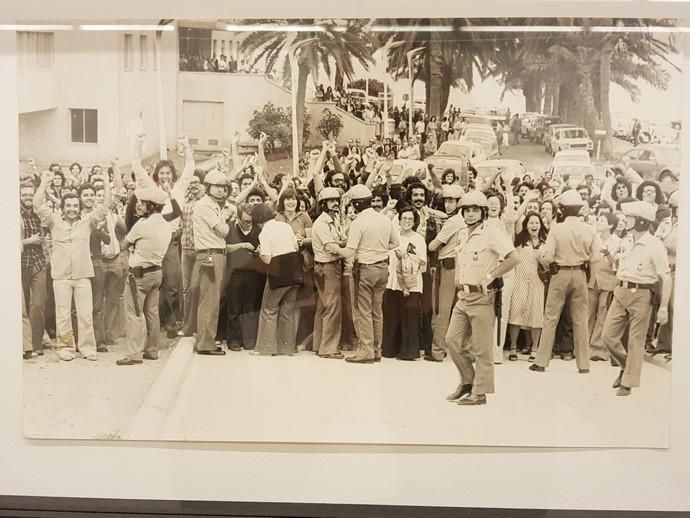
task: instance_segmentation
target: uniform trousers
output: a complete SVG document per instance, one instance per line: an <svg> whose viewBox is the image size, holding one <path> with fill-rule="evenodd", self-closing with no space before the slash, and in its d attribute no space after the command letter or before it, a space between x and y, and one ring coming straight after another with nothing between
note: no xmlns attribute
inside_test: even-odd
<svg viewBox="0 0 690 518"><path fill-rule="evenodd" d="M354 302L354 312L355 326L358 339L358 347L356 357L363 359L375 359L381 356L383 328L383 297L388 279L388 264L386 260L375 264L358 264L359 272L356 278L354 287L356 294Z"/></svg>
<svg viewBox="0 0 690 518"><path fill-rule="evenodd" d="M58 348L66 349L75 352L74 332L71 319L72 315L71 311L73 298L76 308L78 336L78 350L85 356L96 354L96 346L93 328L93 311L91 283L89 278L82 279L53 279L53 285L55 297L57 344Z"/></svg>
<svg viewBox="0 0 690 518"><path fill-rule="evenodd" d="M42 341L46 324L45 311L48 294L48 277L47 266L45 266L37 272L30 272L22 270L23 299L29 306L24 308L29 316L31 327L31 332L28 337L32 345L32 350L38 352L42 350Z"/></svg>
<svg viewBox="0 0 690 518"><path fill-rule="evenodd" d="M342 260L325 263L315 263L314 268L314 279L317 291L316 310L314 321L313 351L321 355L331 355L337 353L339 348L342 328L343 305L341 296L342 270Z"/></svg>
<svg viewBox="0 0 690 518"><path fill-rule="evenodd" d="M216 349L216 338L218 323L220 301L226 267L226 258L223 254L215 253L211 255L213 266L202 266L208 259L209 255L205 253L198 253L196 259L190 289L198 293L198 309L196 313L196 351L210 351Z"/></svg>
<svg viewBox="0 0 690 518"><path fill-rule="evenodd" d="M193 272L196 261L196 252L192 249L183 249L181 259L182 280L183 292L183 334L190 337L196 330L196 322L198 306L198 288L192 291L192 280Z"/></svg>
<svg viewBox="0 0 690 518"><path fill-rule="evenodd" d="M433 316L432 323L433 335L431 356L438 360L442 360L445 356L447 352L447 345L445 339L456 296L455 279L455 268L446 268L441 265L438 271L438 275L440 275L440 282L438 285L438 305L436 313Z"/></svg>
<svg viewBox="0 0 690 518"><path fill-rule="evenodd" d="M494 339L494 324L495 318L493 293L468 293L458 292L458 300L453 308L446 337L446 342L450 356L460 374L460 384L465 385L473 385L472 392L475 396L494 392Z"/></svg>
<svg viewBox="0 0 690 518"><path fill-rule="evenodd" d="M596 314L590 340L590 353L591 357L597 357L605 360L609 360L609 353L608 349L604 343L602 335L607 314L611 299L613 295L613 291L603 290L599 289L597 295L597 299Z"/></svg>
<svg viewBox="0 0 690 518"><path fill-rule="evenodd" d="M666 352L668 353L672 352L673 317L674 311L675 278L675 269L671 273L671 293L668 305L668 322L659 329L657 350L661 352Z"/></svg>
<svg viewBox="0 0 690 518"><path fill-rule="evenodd" d="M539 345L536 356L535 364L542 367L547 367L552 355L557 325L563 308L567 300L573 329L573 337L577 367L581 369L589 369L589 361L588 304L588 291L586 275L583 270L562 269L551 277L547 296L543 327Z"/></svg>
<svg viewBox="0 0 690 518"><path fill-rule="evenodd" d="M127 336L124 351L126 357L133 360L141 360L143 352L156 356L159 350L160 321L159 316L159 298L163 275L161 270L144 273L142 277L134 277L136 292L128 284L125 294L125 307L127 318Z"/></svg>
<svg viewBox="0 0 690 518"><path fill-rule="evenodd" d="M614 291L613 299L608 311L603 331L603 340L613 357L620 365L623 372L621 384L628 388L639 387L645 348L646 335L649 321L652 310L652 292L647 289L632 290L617 286ZM626 351L622 341L625 330L629 324L629 331Z"/></svg>
<svg viewBox="0 0 690 518"><path fill-rule="evenodd" d="M161 294L160 299L160 311L161 323L167 331L171 331L176 330L176 325L177 321L182 320L181 308L180 285L180 272L181 268L180 259L179 239L173 236L163 260L162 264L163 280L160 290Z"/></svg>

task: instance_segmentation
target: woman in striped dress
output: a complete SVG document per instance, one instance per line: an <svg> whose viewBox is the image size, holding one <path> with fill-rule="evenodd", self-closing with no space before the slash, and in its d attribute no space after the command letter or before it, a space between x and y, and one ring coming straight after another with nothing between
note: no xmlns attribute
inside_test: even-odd
<svg viewBox="0 0 690 518"><path fill-rule="evenodd" d="M517 342L520 329L526 329L530 330L533 346L538 344L543 323L544 305L544 285L538 274L538 258L539 249L546 240L546 232L539 213L529 212L523 221L522 228L515 239L515 246L520 261L515 269L515 280L509 308L508 320L511 345L509 360L514 361L518 359L517 352Z"/></svg>

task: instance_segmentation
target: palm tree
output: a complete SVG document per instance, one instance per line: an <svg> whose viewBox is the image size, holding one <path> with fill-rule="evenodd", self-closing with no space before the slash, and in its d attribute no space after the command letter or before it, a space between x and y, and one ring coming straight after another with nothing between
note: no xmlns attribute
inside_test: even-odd
<svg viewBox="0 0 690 518"><path fill-rule="evenodd" d="M386 25L419 27L419 30L394 32L388 41L401 44L390 47L388 55L388 70L397 80L408 76L407 52L421 47L413 74L413 80L420 78L426 82L426 106L428 115L440 118L446 109L451 87L464 87L469 91L474 85L474 72L479 71L483 76L487 62L493 51L491 41L474 33L460 32L461 27L488 23L481 19L450 18L446 19L406 19L378 20L377 24ZM452 32L442 32L434 30L434 26L444 26L453 28ZM410 100L412 108L415 100Z"/></svg>
<svg viewBox="0 0 690 518"><path fill-rule="evenodd" d="M668 66L678 69L667 56L676 51L674 37L657 38L651 33L640 29L651 27L674 27L674 20L634 19L617 20L609 19L596 19L598 26L619 28L634 27L630 32L607 31L592 31L593 19L539 19L504 20L506 23L566 27L582 27L583 31L571 32L549 31L535 35L522 34L513 41L503 41L491 67L492 74L500 77L507 90L521 88L526 97L528 110L535 103L531 101L534 89L547 85L551 97L545 104L568 121L580 123L591 132L600 127L608 132L602 147L604 155L610 155L612 139L609 92L611 82L619 84L635 99L639 92L638 81L643 80L660 89L667 89L669 78Z"/></svg>
<svg viewBox="0 0 690 518"><path fill-rule="evenodd" d="M335 63L336 71L349 80L354 76L354 63L357 62L366 69L372 62L373 46L366 26L369 21L359 20L292 19L294 20L244 20L244 24L255 24L296 25L304 27L314 27L314 31L287 32L279 30L268 32L264 31L250 32L241 44L241 51L252 53L252 66L264 58L267 73L280 67L284 77L290 77L291 72L290 67L289 52L301 42L306 42L300 48L298 59L297 108L296 114L297 118L298 135L303 135L306 87L309 76L317 77L319 68L323 68L327 76L331 75L331 58Z"/></svg>

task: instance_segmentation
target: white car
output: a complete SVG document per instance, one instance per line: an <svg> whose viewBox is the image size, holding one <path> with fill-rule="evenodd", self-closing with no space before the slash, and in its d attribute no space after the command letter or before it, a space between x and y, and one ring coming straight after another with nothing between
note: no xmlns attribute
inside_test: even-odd
<svg viewBox="0 0 690 518"><path fill-rule="evenodd" d="M499 170L503 172L511 171L514 176L518 178L523 178L527 173L527 169L522 161L514 159L492 159L473 165L477 171L477 176L475 183L478 189L490 187L488 184L488 180Z"/></svg>
<svg viewBox="0 0 690 518"><path fill-rule="evenodd" d="M554 155L554 157L552 164L559 162L581 162L587 164L591 164L591 159L590 155L587 150L571 149L559 151Z"/></svg>
<svg viewBox="0 0 690 518"><path fill-rule="evenodd" d="M585 163L578 161L561 161L552 163L551 170L554 177L560 177L566 184L572 188L576 188L585 182L585 177L589 175L596 177L596 171L594 165Z"/></svg>
<svg viewBox="0 0 690 518"><path fill-rule="evenodd" d="M551 145L551 150L554 155L558 152L564 150L585 150L591 154L593 151L593 143L585 128L574 127L576 128L564 128L556 130Z"/></svg>

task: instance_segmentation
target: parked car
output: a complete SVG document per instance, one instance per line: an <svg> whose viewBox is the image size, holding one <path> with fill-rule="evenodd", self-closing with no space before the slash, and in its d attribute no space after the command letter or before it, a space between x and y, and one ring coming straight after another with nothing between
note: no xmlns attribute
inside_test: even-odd
<svg viewBox="0 0 690 518"><path fill-rule="evenodd" d="M495 135L491 132L485 132L473 131L465 134L460 138L460 142L473 142L479 144L483 148L485 156L488 159L498 156L498 143Z"/></svg>
<svg viewBox="0 0 690 518"><path fill-rule="evenodd" d="M408 159L395 159L388 174L392 184L399 184L406 178L410 176L416 176L421 179L425 178L428 171L428 167L426 162L420 160Z"/></svg>
<svg viewBox="0 0 690 518"><path fill-rule="evenodd" d="M520 137L529 139L532 132L534 131L535 125L544 115L534 112L527 112L521 115L521 126Z"/></svg>
<svg viewBox="0 0 690 518"><path fill-rule="evenodd" d="M534 119L533 127L529 131L528 135L531 142L540 143L545 144L544 138L546 133L550 127L555 124L561 124L561 118L558 116L552 116L542 115Z"/></svg>
<svg viewBox="0 0 690 518"><path fill-rule="evenodd" d="M584 150L576 149L568 149L559 151L555 155L552 163L565 162L579 162L587 164L591 164L591 157L588 151Z"/></svg>
<svg viewBox="0 0 690 518"><path fill-rule="evenodd" d="M578 127L566 127L553 130L549 143L549 150L552 155L559 151L566 149L581 149L589 151L593 151L593 143L585 129Z"/></svg>
<svg viewBox="0 0 690 518"><path fill-rule="evenodd" d="M575 188L584 183L584 180L587 175L597 176L597 172L593 164L579 161L571 161L563 160L558 162L553 162L549 168L554 177L559 177L570 187Z"/></svg>
<svg viewBox="0 0 690 518"><path fill-rule="evenodd" d="M500 168L504 171L512 171L516 177L523 178L527 173L527 169L522 161L514 159L490 159L472 166L477 170L477 176L475 180L475 185L482 189L490 186L484 185Z"/></svg>
<svg viewBox="0 0 690 518"><path fill-rule="evenodd" d="M553 147L552 143L556 135L556 131L566 128L576 128L575 124L551 124L544 134L544 149L549 155L553 155Z"/></svg>
<svg viewBox="0 0 690 518"><path fill-rule="evenodd" d="M609 167L617 174L623 174L630 167L646 180L654 180L659 182L663 191L669 193L677 189L680 175L680 151L678 147L658 144L642 144L624 153L619 160Z"/></svg>
<svg viewBox="0 0 690 518"><path fill-rule="evenodd" d="M433 166L433 172L439 175L445 170L449 168L454 170L459 175L467 170L469 164L474 164L486 160L486 156L483 147L478 143L469 141L451 140L443 143L433 155L424 160Z"/></svg>

